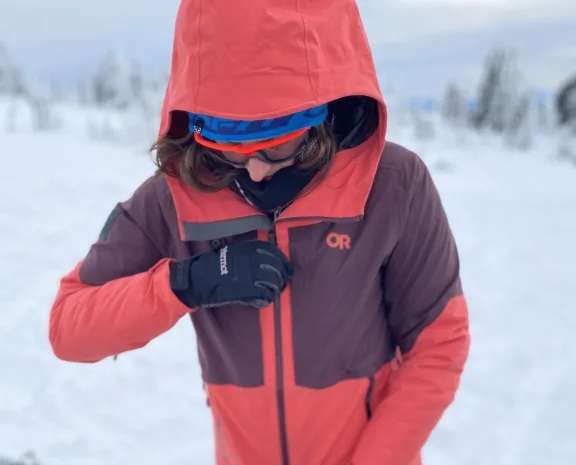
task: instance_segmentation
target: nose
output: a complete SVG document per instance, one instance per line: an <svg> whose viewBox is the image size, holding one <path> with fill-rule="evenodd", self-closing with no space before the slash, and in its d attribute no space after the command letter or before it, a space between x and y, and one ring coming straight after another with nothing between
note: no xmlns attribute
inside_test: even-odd
<svg viewBox="0 0 576 465"><path fill-rule="evenodd" d="M251 178L255 182L260 182L272 173L273 167L270 165L257 158L253 158L248 161L246 168Z"/></svg>

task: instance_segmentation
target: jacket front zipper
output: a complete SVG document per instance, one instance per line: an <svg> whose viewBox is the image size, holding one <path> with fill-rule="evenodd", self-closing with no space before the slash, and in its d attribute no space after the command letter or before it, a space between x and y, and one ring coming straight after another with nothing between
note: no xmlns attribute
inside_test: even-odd
<svg viewBox="0 0 576 465"><path fill-rule="evenodd" d="M287 436L284 385L283 358L282 334L280 297L276 296L274 300L274 328L275 350L276 376L276 390L278 417L280 438L280 443L282 458L282 465L289 465L288 441ZM270 241L277 246L277 241L276 236L275 225L277 218L280 213L280 209L274 210L273 226L269 234Z"/></svg>

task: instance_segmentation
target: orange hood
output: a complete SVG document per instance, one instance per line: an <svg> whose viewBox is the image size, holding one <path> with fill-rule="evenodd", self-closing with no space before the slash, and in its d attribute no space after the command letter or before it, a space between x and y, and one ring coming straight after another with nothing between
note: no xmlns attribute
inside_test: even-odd
<svg viewBox="0 0 576 465"><path fill-rule="evenodd" d="M357 217L363 215L385 142L387 112L380 90L371 52L355 0L181 0L176 23L171 73L163 107L160 135L164 136L169 130L187 129L187 118L183 112L192 112L233 119L266 119L281 116L350 96L362 96L374 99L379 108L375 116L378 128L368 140L352 149L341 149L324 181L310 193L287 208L281 217ZM205 222L220 221L257 212L228 189L212 195L190 189L183 181L170 178L169 182L180 221Z"/></svg>
<svg viewBox="0 0 576 465"><path fill-rule="evenodd" d="M187 111L234 119L266 119L285 115L350 95L364 95L383 102L370 49L355 0L182 0L176 20L171 73L163 107L160 134L165 135L170 126L170 112L175 110Z"/></svg>

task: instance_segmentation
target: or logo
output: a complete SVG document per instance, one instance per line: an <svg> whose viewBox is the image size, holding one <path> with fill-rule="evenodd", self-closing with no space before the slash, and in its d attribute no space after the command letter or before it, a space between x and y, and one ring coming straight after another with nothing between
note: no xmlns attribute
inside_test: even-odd
<svg viewBox="0 0 576 465"><path fill-rule="evenodd" d="M228 245L220 250L220 271L221 275L228 275L227 260Z"/></svg>
<svg viewBox="0 0 576 465"><path fill-rule="evenodd" d="M347 249L351 249L351 239L349 235L345 234L339 234L334 232L327 235L326 241L327 245L332 248L336 249L337 248L341 250Z"/></svg>

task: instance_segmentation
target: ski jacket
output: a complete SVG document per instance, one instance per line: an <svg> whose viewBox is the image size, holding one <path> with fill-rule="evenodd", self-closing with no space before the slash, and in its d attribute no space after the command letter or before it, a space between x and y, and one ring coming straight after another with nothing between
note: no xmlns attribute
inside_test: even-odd
<svg viewBox="0 0 576 465"><path fill-rule="evenodd" d="M55 355L64 360L89 363L142 347L189 314L195 329L202 375L213 416L216 459L218 465L407 465L420 464L420 451L456 393L469 349L468 314L460 283L458 253L442 203L427 168L417 155L386 139L387 110L379 88L371 54L354 0L315 0L259 2L244 0L183 1L178 12L171 74L163 108L160 135L177 132L186 126L186 111L239 119L267 119L328 102L340 148L326 178L271 219L229 189L212 194L196 191L177 178L157 174L142 184L128 201L118 203L86 257L62 281L50 315L50 339ZM292 262L294 275L276 303L262 309L230 306L207 309L189 309L176 298L169 287L169 263L228 244L257 238L274 241Z"/></svg>

